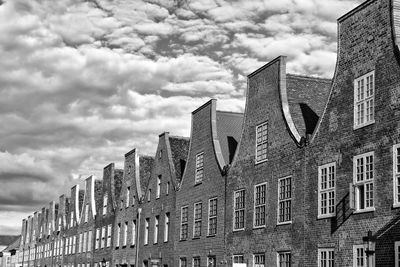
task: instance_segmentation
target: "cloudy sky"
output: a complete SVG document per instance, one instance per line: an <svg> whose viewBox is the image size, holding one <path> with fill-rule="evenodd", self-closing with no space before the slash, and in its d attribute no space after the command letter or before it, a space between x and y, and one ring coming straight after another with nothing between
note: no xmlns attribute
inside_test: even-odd
<svg viewBox="0 0 400 267"><path fill-rule="evenodd" d="M278 55L288 55L288 72L332 78L336 57L336 19L360 3L360 0L237 0L233 1L215 0L29 0L0 0L0 234L18 234L22 219L64 193L69 194L70 188L92 174L100 178L104 166L113 161L121 168L124 154L136 146L144 154L154 154L159 133L167 131L175 135L189 136L190 112L211 98L218 98L218 110L243 111L247 75Z"/></svg>

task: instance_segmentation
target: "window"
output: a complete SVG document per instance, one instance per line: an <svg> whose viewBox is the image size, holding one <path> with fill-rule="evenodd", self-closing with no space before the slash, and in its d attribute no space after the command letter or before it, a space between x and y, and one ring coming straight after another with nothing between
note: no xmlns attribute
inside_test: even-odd
<svg viewBox="0 0 400 267"><path fill-rule="evenodd" d="M81 253L83 250L83 235L81 232L79 235L79 240L78 249L79 247L78 253Z"/></svg>
<svg viewBox="0 0 400 267"><path fill-rule="evenodd" d="M319 179L318 180L318 218L331 217L335 215L335 183L336 175L335 171L336 167L335 168L335 163L329 163L318 167L318 175Z"/></svg>
<svg viewBox="0 0 400 267"><path fill-rule="evenodd" d="M394 246L395 252L395 267L400 267L400 241L396 241Z"/></svg>
<svg viewBox="0 0 400 267"><path fill-rule="evenodd" d="M151 189L149 189L148 192L147 201L150 202L151 200Z"/></svg>
<svg viewBox="0 0 400 267"><path fill-rule="evenodd" d="M181 208L181 226L180 239L182 240L186 240L188 236L188 207L186 206Z"/></svg>
<svg viewBox="0 0 400 267"><path fill-rule="evenodd" d="M204 173L204 168L203 170L204 164L204 154L203 152L196 155L196 163L195 180L195 184L201 183L203 179Z"/></svg>
<svg viewBox="0 0 400 267"><path fill-rule="evenodd" d="M127 187L126 196L125 207L127 208L129 207L130 199L130 188L129 186Z"/></svg>
<svg viewBox="0 0 400 267"><path fill-rule="evenodd" d="M197 257L193 257L193 267L200 267L200 257L196 256Z"/></svg>
<svg viewBox="0 0 400 267"><path fill-rule="evenodd" d="M214 235L216 235L217 231L217 198L214 198L209 200L208 215L208 234L209 236Z"/></svg>
<svg viewBox="0 0 400 267"><path fill-rule="evenodd" d="M128 228L128 222L125 222L124 225L124 230L123 243L124 248L127 244Z"/></svg>
<svg viewBox="0 0 400 267"><path fill-rule="evenodd" d="M287 178L282 178L278 180L279 185L278 190L279 201L278 218L278 224L283 223L290 223L291 221L291 206L292 192L292 188L291 177L285 177Z"/></svg>
<svg viewBox="0 0 400 267"><path fill-rule="evenodd" d="M245 204L245 191L246 190L243 189L236 191L234 193L234 230L239 230L244 229L244 224Z"/></svg>
<svg viewBox="0 0 400 267"><path fill-rule="evenodd" d="M334 267L334 249L332 248L328 248L330 249L318 249L318 267Z"/></svg>
<svg viewBox="0 0 400 267"><path fill-rule="evenodd" d="M194 218L193 233L193 237L200 237L201 235L202 217L202 204L201 202L199 203L195 203L194 206Z"/></svg>
<svg viewBox="0 0 400 267"><path fill-rule="evenodd" d="M132 225L132 236L131 245L134 246L136 242L136 220L133 220Z"/></svg>
<svg viewBox="0 0 400 267"><path fill-rule="evenodd" d="M179 267L187 267L187 259L183 257L184 258L180 258L179 261Z"/></svg>
<svg viewBox="0 0 400 267"><path fill-rule="evenodd" d="M88 234L88 246L87 244L88 248L88 251L91 251L92 241L92 231L89 231Z"/></svg>
<svg viewBox="0 0 400 267"><path fill-rule="evenodd" d="M159 216L155 216L154 227L154 238L153 243L156 244L158 243L158 239L159 225Z"/></svg>
<svg viewBox="0 0 400 267"><path fill-rule="evenodd" d="M121 198L120 203L120 209L122 210L124 205L124 201L123 198Z"/></svg>
<svg viewBox="0 0 400 267"><path fill-rule="evenodd" d="M207 259L207 267L216 267L216 257L214 256L208 256Z"/></svg>
<svg viewBox="0 0 400 267"><path fill-rule="evenodd" d="M254 189L254 227L261 227L265 226L266 222L266 183L256 185Z"/></svg>
<svg viewBox="0 0 400 267"><path fill-rule="evenodd" d="M265 254L255 254L254 257L254 261L253 266L256 267L265 267Z"/></svg>
<svg viewBox="0 0 400 267"><path fill-rule="evenodd" d="M268 123L266 122L256 126L256 163L259 163L264 161L267 160L268 137Z"/></svg>
<svg viewBox="0 0 400 267"><path fill-rule="evenodd" d="M353 248L353 267L363 267L367 266L367 258L364 249L363 245L354 245Z"/></svg>
<svg viewBox="0 0 400 267"><path fill-rule="evenodd" d="M400 207L400 144L397 144L393 146L393 205L397 207Z"/></svg>
<svg viewBox="0 0 400 267"><path fill-rule="evenodd" d="M101 248L104 248L105 247L106 231L106 227L104 226L102 227L101 242ZM119 245L119 242L118 243Z"/></svg>
<svg viewBox="0 0 400 267"><path fill-rule="evenodd" d="M121 224L119 223L118 222L117 230L116 243L116 247L119 247L120 241L121 228Z"/></svg>
<svg viewBox="0 0 400 267"><path fill-rule="evenodd" d="M112 226L110 223L107 228L107 247L110 247L111 245L111 236Z"/></svg>
<svg viewBox="0 0 400 267"><path fill-rule="evenodd" d="M73 236L72 254L75 254L76 242L77 236Z"/></svg>
<svg viewBox="0 0 400 267"><path fill-rule="evenodd" d="M166 195L168 195L170 190L170 184L169 180L166 184Z"/></svg>
<svg viewBox="0 0 400 267"><path fill-rule="evenodd" d="M157 178L157 183L156 198L158 199L160 197L161 189L161 176L160 174Z"/></svg>
<svg viewBox="0 0 400 267"><path fill-rule="evenodd" d="M86 252L87 250L87 232L84 232L83 235L83 242L82 246L83 244L83 248L82 252Z"/></svg>
<svg viewBox="0 0 400 267"><path fill-rule="evenodd" d="M372 71L354 80L354 129L355 129L374 123L374 71Z"/></svg>
<svg viewBox="0 0 400 267"><path fill-rule="evenodd" d="M278 266L281 267L291 267L291 253L289 252L279 252L278 255Z"/></svg>
<svg viewBox="0 0 400 267"><path fill-rule="evenodd" d="M245 263L244 260L244 256L242 255L233 255L233 264L240 264Z"/></svg>
<svg viewBox="0 0 400 267"><path fill-rule="evenodd" d="M105 194L103 200L103 207L102 214L105 215L106 215L107 211L108 200L108 196L109 195Z"/></svg>
<svg viewBox="0 0 400 267"><path fill-rule="evenodd" d="M99 249L100 245L100 230L98 227L96 230L96 235L95 240L96 238L95 245L95 249Z"/></svg>
<svg viewBox="0 0 400 267"><path fill-rule="evenodd" d="M168 242L169 236L169 223L170 225L169 219L170 213L166 213L165 215L164 226L164 242Z"/></svg>
<svg viewBox="0 0 400 267"><path fill-rule="evenodd" d="M86 204L85 209L84 218L84 222L87 223L88 221L89 206L90 205Z"/></svg>
<svg viewBox="0 0 400 267"><path fill-rule="evenodd" d="M354 167L353 168L353 175L354 197L354 204L356 211L369 211L374 210L374 200L373 196L374 190L373 191L374 185L374 152L370 152L361 155L355 156L353 160Z"/></svg>
<svg viewBox="0 0 400 267"><path fill-rule="evenodd" d="M149 223L150 219L148 218L146 218L145 222L145 226L144 241L144 245L147 245L148 244L149 230Z"/></svg>

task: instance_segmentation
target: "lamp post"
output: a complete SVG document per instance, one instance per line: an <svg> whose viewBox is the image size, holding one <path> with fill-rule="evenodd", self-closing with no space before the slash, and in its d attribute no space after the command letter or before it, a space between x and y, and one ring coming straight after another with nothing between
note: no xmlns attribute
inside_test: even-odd
<svg viewBox="0 0 400 267"><path fill-rule="evenodd" d="M372 233L369 229L367 236L364 236L363 239L363 243L364 249L367 259L367 266L369 267L373 267L374 265L374 259L373 255L375 254L375 251L376 237L372 235Z"/></svg>

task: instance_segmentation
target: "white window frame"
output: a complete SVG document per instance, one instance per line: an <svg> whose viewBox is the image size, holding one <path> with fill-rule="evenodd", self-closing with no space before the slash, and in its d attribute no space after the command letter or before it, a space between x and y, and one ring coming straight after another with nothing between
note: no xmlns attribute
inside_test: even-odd
<svg viewBox="0 0 400 267"><path fill-rule="evenodd" d="M335 265L335 249L333 248L321 248L319 249L318 250L318 267L334 267ZM323 258L322 255L324 253L326 253L327 258ZM331 252L332 254L333 252L333 259L329 258ZM323 265L322 260L326 260L326 261ZM334 262L329 262L332 261ZM333 264L330 264L331 263Z"/></svg>
<svg viewBox="0 0 400 267"><path fill-rule="evenodd" d="M397 165L399 165L400 167L400 154L397 153L397 149L400 149L400 144L397 144L393 145L393 207L395 208L400 207L400 171L396 171L398 170Z"/></svg>
<svg viewBox="0 0 400 267"><path fill-rule="evenodd" d="M195 184L197 184L202 183L202 182L204 178L204 152L199 152L201 153L196 154L195 163Z"/></svg>
<svg viewBox="0 0 400 267"><path fill-rule="evenodd" d="M144 245L148 245L149 233L150 218L146 218L145 221L145 226L144 241Z"/></svg>
<svg viewBox="0 0 400 267"><path fill-rule="evenodd" d="M210 236L215 236L217 233L218 217L217 219L218 213L218 198L216 197L209 199L208 204L208 216L207 231L207 235ZM215 219L215 233L211 233L210 230L211 220L212 220ZM211 211L212 205L211 205L213 201L216 201L215 214L211 214Z"/></svg>
<svg viewBox="0 0 400 267"><path fill-rule="evenodd" d="M106 192L103 197L103 205L102 214L103 216L107 214L108 199L108 195Z"/></svg>
<svg viewBox="0 0 400 267"><path fill-rule="evenodd" d="M125 222L124 223L124 229L123 233L124 231L123 240L123 247L126 247L127 246L128 232L128 221L127 221Z"/></svg>
<svg viewBox="0 0 400 267"><path fill-rule="evenodd" d="M101 229L100 245L101 250L102 249L105 248L106 231L106 227L104 225Z"/></svg>
<svg viewBox="0 0 400 267"><path fill-rule="evenodd" d="M400 263L400 256L399 258L400 254L399 256L400 253L397 253L398 251L400 252L400 241L395 241L394 246L395 262L395 267L400 267L399 261Z"/></svg>
<svg viewBox="0 0 400 267"><path fill-rule="evenodd" d="M253 265L251 266L256 267L265 267L266 265L266 258L264 253L256 253L254 254L253 255ZM263 259L263 263L256 263L256 258L258 257L262 257Z"/></svg>
<svg viewBox="0 0 400 267"><path fill-rule="evenodd" d="M267 206L266 208L267 198L267 183L265 182L263 183L262 183L254 185L253 203L254 207L253 212L253 228L262 228L266 226L266 214ZM262 224L256 225L256 221L257 209L261 208L260 209L264 208L264 223ZM257 188L259 188L260 186L260 188L265 187L264 196L264 203L257 203Z"/></svg>
<svg viewBox="0 0 400 267"><path fill-rule="evenodd" d="M153 235L154 239L153 240L153 244L157 244L158 243L159 231L159 216L157 216L159 215L155 216L154 223L154 231Z"/></svg>
<svg viewBox="0 0 400 267"><path fill-rule="evenodd" d="M86 203L85 207L84 222L87 223L88 222L89 212L89 205L90 204Z"/></svg>
<svg viewBox="0 0 400 267"><path fill-rule="evenodd" d="M279 251L281 252L277 252L277 266L279 267L281 266L280 257L282 255L290 255L289 258L290 256L290 261L289 266L292 266L292 255L291 251ZM282 267L286 267L288 266L284 266Z"/></svg>
<svg viewBox="0 0 400 267"><path fill-rule="evenodd" d="M157 177L157 182L156 195L156 199L159 199L161 194L161 177L163 176L159 175Z"/></svg>
<svg viewBox="0 0 400 267"><path fill-rule="evenodd" d="M181 208L180 225L180 240L187 240L188 238L188 224L189 218L188 220L189 214L188 206L184 206L182 207ZM186 225L187 232L185 237L182 236L183 230L183 226ZM183 221L183 212L186 208L187 212L186 221Z"/></svg>
<svg viewBox="0 0 400 267"><path fill-rule="evenodd" d="M95 248L96 250L100 248L100 228L97 228L96 231L95 244Z"/></svg>
<svg viewBox="0 0 400 267"><path fill-rule="evenodd" d="M245 225L246 209L245 210L246 204L246 193L245 189L242 188L242 189L235 190L233 196L233 231L240 231L245 229ZM243 227L239 228L236 228L235 222L237 217L237 212L239 214L243 212ZM243 207L236 207L236 195L240 193L241 192L243 192L243 199L244 197L243 203ZM240 216L239 217L240 219Z"/></svg>
<svg viewBox="0 0 400 267"><path fill-rule="evenodd" d="M375 93L375 71L371 71L359 77L354 80L354 129L356 129L375 123L375 101L374 97ZM369 95L370 93L369 89L371 85L369 82L372 75L372 94L373 95ZM372 109L372 115L368 112L368 108ZM361 113L361 120L363 121L359 121L359 113ZM372 103L372 107L368 106ZM362 86L361 90L358 89ZM368 118L372 116L372 119ZM361 107L359 111L360 105Z"/></svg>
<svg viewBox="0 0 400 267"><path fill-rule="evenodd" d="M170 221L170 214L168 211L166 214L165 212L164 221L164 242L168 242L169 238Z"/></svg>
<svg viewBox="0 0 400 267"><path fill-rule="evenodd" d="M319 166L318 167L318 219L324 218L328 218L336 216L336 162L333 162ZM322 200L323 202L322 195L326 193L326 213L322 213ZM326 170L326 188L322 188L322 179L323 175L322 175L324 170ZM330 183L330 179L333 175L333 187L329 186L331 182ZM329 197L330 193L333 193L333 200ZM329 209L333 206L333 210L331 213ZM329 171L333 168L333 174ZM330 202L331 200L334 204L330 203Z"/></svg>
<svg viewBox="0 0 400 267"><path fill-rule="evenodd" d="M375 205L375 181L374 183L375 177L375 160L374 151L364 153L353 157L353 181L354 199L355 213L358 213L374 211L375 209L374 205L370 207L366 206L367 202L367 198L365 197L367 193L365 188L367 184L368 185L372 184L372 201ZM363 173L362 171L363 181L357 181L357 160L362 158L364 163L363 166ZM366 179L367 174L366 171L366 158L372 156L372 179ZM362 210L360 207L359 196L360 192L358 187L361 185L364 186L364 207Z"/></svg>
<svg viewBox="0 0 400 267"><path fill-rule="evenodd" d="M202 217L203 209L202 202L197 202L193 204L193 238L197 238L201 237L202 233ZM200 218L196 218L196 206L200 205ZM199 235L195 235L196 225L196 223L199 223L200 225L200 230Z"/></svg>
<svg viewBox="0 0 400 267"><path fill-rule="evenodd" d="M365 252L364 247L362 244L360 245L353 245L353 260L352 258L353 265L351 266L356 267L366 267L367 265L367 261L368 259ZM363 256L363 265L357 265L357 260L358 256L357 251L359 249L361 249L363 253L362 258Z"/></svg>
<svg viewBox="0 0 400 267"><path fill-rule="evenodd" d="M268 161L268 121L262 123L257 125L255 129L256 133L255 148L255 163L258 164L263 162ZM263 152L259 154L259 148L258 150L259 146L261 149L260 151ZM259 136L259 131L261 134L261 136ZM258 159L260 155L261 159ZM261 138L261 140L258 139ZM261 129L260 131L258 130Z"/></svg>
<svg viewBox="0 0 400 267"><path fill-rule="evenodd" d="M277 225L291 224L292 223L293 215L292 203L293 197L293 181L292 176L288 176L278 179L278 195L277 200L278 198L277 213ZM280 221L280 203L283 202L289 202L290 204L290 220L288 220ZM287 180L290 179L290 198L288 198L280 199L281 190L281 186L280 185L282 180ZM287 213L284 213L284 217L285 215Z"/></svg>
<svg viewBox="0 0 400 267"><path fill-rule="evenodd" d="M131 240L132 238L131 242L131 246L135 246L136 242L136 231L137 233L136 226L136 220L133 220L132 223L132 227Z"/></svg>

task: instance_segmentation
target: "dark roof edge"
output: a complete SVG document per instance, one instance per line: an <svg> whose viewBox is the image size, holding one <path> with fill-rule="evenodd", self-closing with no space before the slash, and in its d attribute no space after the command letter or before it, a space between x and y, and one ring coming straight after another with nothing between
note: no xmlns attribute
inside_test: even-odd
<svg viewBox="0 0 400 267"><path fill-rule="evenodd" d="M216 99L211 99L205 103L204 104L193 111L192 110L192 114L195 114L196 113L205 107L209 105L214 101L216 101Z"/></svg>
<svg viewBox="0 0 400 267"><path fill-rule="evenodd" d="M367 6L371 4L373 2L377 0L366 0L366 1L362 3L354 8L337 19L337 20L339 23L342 22L353 15L354 14L363 9Z"/></svg>
<svg viewBox="0 0 400 267"><path fill-rule="evenodd" d="M275 63L277 62L275 61L279 61L282 56L283 55L281 55L277 57L267 63L256 70L246 76L249 78L260 72L266 68L270 66Z"/></svg>

